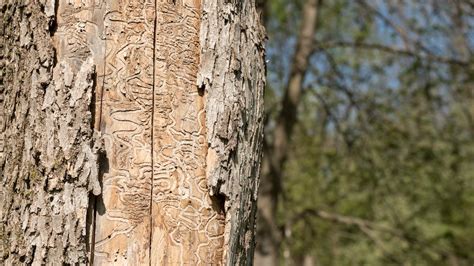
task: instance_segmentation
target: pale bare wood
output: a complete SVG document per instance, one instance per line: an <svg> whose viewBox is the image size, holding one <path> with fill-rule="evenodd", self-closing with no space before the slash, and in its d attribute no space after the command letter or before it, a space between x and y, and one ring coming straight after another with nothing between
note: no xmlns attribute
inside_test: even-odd
<svg viewBox="0 0 474 266"><path fill-rule="evenodd" d="M224 218L223 210L214 205L207 188L206 165L207 150L205 116L205 94L200 94L195 84L199 65L199 32L201 7L199 0L175 1L157 0L157 12L155 74L154 132L153 136L154 154L153 206L152 215L152 265L219 265L223 263Z"/></svg>
<svg viewBox="0 0 474 266"><path fill-rule="evenodd" d="M141 1L119 0L117 1L105 1L105 22L106 50L103 94L101 100L100 127L104 141L108 167L105 171L102 182L102 194L96 203L94 264L99 265L114 263L121 265L149 265L150 255L150 205L152 172L151 159L151 122L153 102L153 56L155 5L154 0Z"/></svg>
<svg viewBox="0 0 474 266"><path fill-rule="evenodd" d="M151 259L154 265L191 263L196 264L222 263L224 220L222 210L215 209L208 193L205 171L205 158L207 153L204 102L195 85L199 59L199 25L200 1L172 2L158 1L156 7L151 3L134 7L135 13L126 13L125 2L106 9L111 18L106 18L107 49L106 68L101 118L109 167L103 182L103 203L99 201L97 205L94 263L99 264L107 262L145 264ZM151 155L150 143L154 148L155 170L149 170ZM153 210L150 211L151 179L153 173ZM153 88L139 89L154 84L155 96L153 100ZM147 133L152 123L153 118L153 134ZM131 35L120 36L123 31ZM155 54L147 49L152 49L155 45ZM141 71L132 72L138 66ZM150 229L153 239L150 244ZM155 72L155 79L149 76ZM129 42L135 37L136 43ZM122 17L112 17L119 13ZM126 20L134 20L133 25ZM154 101L154 111L150 108ZM153 221L152 229L148 221ZM115 82L113 87L109 83Z"/></svg>

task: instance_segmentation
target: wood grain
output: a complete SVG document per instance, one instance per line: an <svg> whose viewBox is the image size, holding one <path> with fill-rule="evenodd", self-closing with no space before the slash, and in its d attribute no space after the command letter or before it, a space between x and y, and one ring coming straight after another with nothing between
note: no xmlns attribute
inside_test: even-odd
<svg viewBox="0 0 474 266"><path fill-rule="evenodd" d="M207 190L206 167L207 142L206 137L204 95L199 93L196 83L199 61L199 37L200 1L122 1L107 1L105 14L106 50L104 81L101 100L96 105L101 107L100 128L104 136L108 167L103 177L103 193L96 205L94 263L140 264L167 265L222 263L223 256L224 210L213 203Z"/></svg>
<svg viewBox="0 0 474 266"><path fill-rule="evenodd" d="M101 131L104 139L108 168L102 179L103 192L96 204L94 263L98 265L113 263L120 265L141 265L149 263L150 231L150 207L152 168L151 163L151 122L153 103L153 54L155 7L154 1L117 0L105 2L105 22L106 50L104 80L101 103Z"/></svg>
<svg viewBox="0 0 474 266"><path fill-rule="evenodd" d="M199 61L200 1L170 1L158 0L157 5L157 15L155 73L155 86L153 155L154 161L152 219L152 265L214 265L223 263L224 210L213 204L208 191L206 172L206 160L207 150L205 116L205 95L199 92L196 83Z"/></svg>

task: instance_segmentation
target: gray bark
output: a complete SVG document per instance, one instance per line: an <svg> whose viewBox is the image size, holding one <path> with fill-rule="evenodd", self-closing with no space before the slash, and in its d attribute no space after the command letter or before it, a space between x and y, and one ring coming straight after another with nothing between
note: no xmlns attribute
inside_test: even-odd
<svg viewBox="0 0 474 266"><path fill-rule="evenodd" d="M1 218L1 257L5 265L31 264L72 263L83 263L87 261L86 250L86 216L90 192L100 192L97 182L97 147L92 128L91 106L94 88L95 68L91 59L87 54L79 55L75 58L57 58L51 36L54 32L54 6L48 6L45 2L8 1L2 3L3 18L2 81L2 133L4 140L3 154L0 163L3 196Z"/></svg>
<svg viewBox="0 0 474 266"><path fill-rule="evenodd" d="M225 198L226 220L226 245L228 245L227 265L253 264L254 238L257 193L260 170L261 144L263 136L263 92L265 76L264 59L264 32L259 20L254 1L219 1L204 1L201 29L201 67L198 77L198 87L204 87L207 93L206 123L208 130L209 151L207 159L209 182L212 195L220 195Z"/></svg>

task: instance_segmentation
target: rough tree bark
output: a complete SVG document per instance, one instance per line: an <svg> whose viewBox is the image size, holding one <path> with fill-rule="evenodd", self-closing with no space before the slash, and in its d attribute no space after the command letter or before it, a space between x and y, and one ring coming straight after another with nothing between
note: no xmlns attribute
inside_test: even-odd
<svg viewBox="0 0 474 266"><path fill-rule="evenodd" d="M95 264L166 265L185 264L250 265L253 259L256 204L260 167L263 114L264 62L263 33L253 0L237 1L217 0L90 0L84 1L8 0L1 3L2 21L1 85L0 144L1 187L0 263L8 265L27 264Z"/></svg>
<svg viewBox="0 0 474 266"><path fill-rule="evenodd" d="M299 30L298 39L291 67L289 79L284 92L281 105L281 110L277 118L272 143L267 143L265 150L262 179L258 207L258 230L257 235L258 243L256 255L255 259L256 265L278 265L281 241L282 241L282 231L277 224L277 211L278 203L281 193L283 166L286 161L291 137L294 126L297 120L297 111L301 96L303 81L309 62L309 58L313 50L313 43L316 30L316 26L318 15L318 8L323 0L306 0L303 7L303 14Z"/></svg>

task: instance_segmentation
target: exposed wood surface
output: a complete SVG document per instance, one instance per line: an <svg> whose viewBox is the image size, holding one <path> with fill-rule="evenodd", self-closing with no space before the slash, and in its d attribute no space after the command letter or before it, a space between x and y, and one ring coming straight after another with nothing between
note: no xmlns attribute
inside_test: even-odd
<svg viewBox="0 0 474 266"><path fill-rule="evenodd" d="M201 6L200 0L189 0L187 1L157 1L157 18L155 52L155 73L153 133L153 162L154 166L152 216L152 265L159 265L214 265L223 263L224 223L224 213L217 203L211 200L207 185L206 164L207 144L206 140L205 107L205 96L196 85L196 78L199 66L199 34Z"/></svg>
<svg viewBox="0 0 474 266"><path fill-rule="evenodd" d="M223 250L223 212L214 207L208 192L205 171L205 158L207 151L204 105L204 95L200 95L195 84L199 60L199 29L200 1L176 2L160 1L135 3L131 1L119 1L106 4L106 39L105 78L100 119L109 165L103 179L103 194L97 203L94 263L99 264L107 262L162 265L221 263Z"/></svg>
<svg viewBox="0 0 474 266"><path fill-rule="evenodd" d="M100 122L100 129L104 142L107 167L103 169L102 184L102 195L96 200L94 251L92 258L94 264L99 265L114 263L120 265L140 265L149 264L150 256L150 207L152 168L151 151L151 125L153 102L153 55L155 8L155 1L120 1L104 1L105 10L104 14L105 58L101 58L104 66L102 96L98 98L100 111L96 113Z"/></svg>

